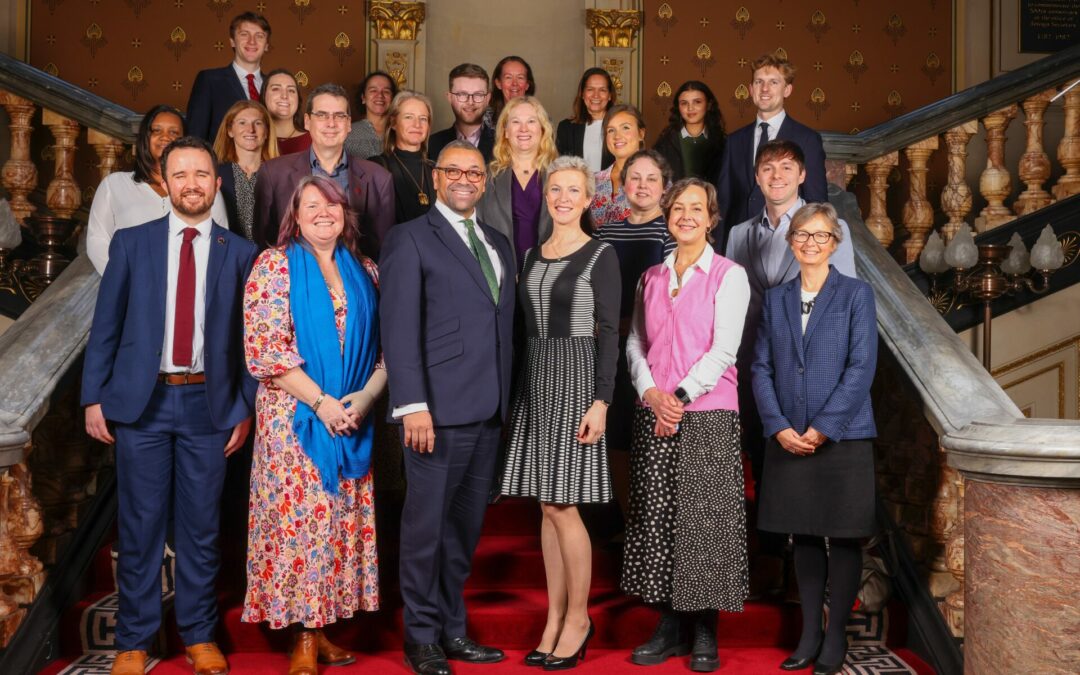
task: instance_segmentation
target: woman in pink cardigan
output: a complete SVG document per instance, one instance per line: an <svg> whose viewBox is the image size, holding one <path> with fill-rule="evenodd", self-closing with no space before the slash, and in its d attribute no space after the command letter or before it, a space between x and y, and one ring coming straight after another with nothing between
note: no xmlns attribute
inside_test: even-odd
<svg viewBox="0 0 1080 675"><path fill-rule="evenodd" d="M622 590L658 607L662 616L651 640L635 649L630 660L641 665L659 664L670 656L691 653L690 670L709 673L719 667L716 640L716 611L741 612L749 588L735 360L751 293L744 269L713 251L710 233L720 218L714 186L696 178L687 178L674 184L662 201L668 228L678 247L660 264L649 268L639 281L627 352L631 378L639 397L634 419L629 523L626 530Z"/></svg>

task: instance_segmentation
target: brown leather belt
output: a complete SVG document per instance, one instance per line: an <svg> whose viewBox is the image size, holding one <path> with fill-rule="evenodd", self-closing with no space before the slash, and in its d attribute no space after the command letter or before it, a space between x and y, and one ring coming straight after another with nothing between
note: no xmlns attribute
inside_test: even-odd
<svg viewBox="0 0 1080 675"><path fill-rule="evenodd" d="M201 384L205 383L206 378L204 373L177 373L173 374L167 373L159 373L157 380L159 382L169 385L188 385Z"/></svg>

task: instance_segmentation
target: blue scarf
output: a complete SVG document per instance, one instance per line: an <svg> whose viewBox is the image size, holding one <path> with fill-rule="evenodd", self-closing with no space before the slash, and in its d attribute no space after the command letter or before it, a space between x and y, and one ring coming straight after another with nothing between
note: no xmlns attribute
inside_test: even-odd
<svg viewBox="0 0 1080 675"><path fill-rule="evenodd" d="M343 352L340 347L331 295L317 261L312 253L299 243L293 242L287 248L290 283L290 306L299 354L304 359L303 370L325 393L338 399L365 386L373 371L378 350L377 294L373 283L361 266L342 244L338 244L334 254L348 303ZM339 478L363 478L369 472L373 439L373 414L368 414L357 431L348 436L332 436L308 404L298 401L292 426L301 446L319 471L323 488L332 495L339 492Z"/></svg>

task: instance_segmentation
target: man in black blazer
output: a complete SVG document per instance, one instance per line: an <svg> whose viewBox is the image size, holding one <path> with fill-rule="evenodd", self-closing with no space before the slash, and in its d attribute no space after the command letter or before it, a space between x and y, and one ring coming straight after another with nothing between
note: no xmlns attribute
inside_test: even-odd
<svg viewBox="0 0 1080 675"><path fill-rule="evenodd" d="M424 216L395 226L385 240L380 261L380 312L382 339L389 381L390 421L401 425L407 489L400 528L400 589L404 603L405 659L414 672L423 675L450 675L447 658L488 664L503 660L503 651L477 644L467 637L463 590L485 514L502 428L509 406L515 271L510 241L503 235L477 220L475 206L484 190L485 166L480 152L465 141L453 141L442 151L432 175L437 194L435 206Z"/></svg>
<svg viewBox="0 0 1080 675"><path fill-rule="evenodd" d="M329 83L316 87L308 97L304 119L311 136L312 144L308 151L281 156L264 162L256 178L253 231L255 243L262 249L277 245L280 222L287 210L294 191L301 178L308 175L319 174L335 180L347 195L350 207L357 213L361 236L360 245L366 255L377 259L380 244L395 221L393 178L387 170L373 162L350 155L344 151L344 143L351 127L351 115L348 95L340 85Z"/></svg>
<svg viewBox="0 0 1080 675"><path fill-rule="evenodd" d="M784 101L792 92L795 69L787 60L769 52L752 63L751 95L758 112L754 123L740 128L728 136L722 155L717 191L724 236L718 239L719 250L723 250L723 242L731 228L762 212L766 202L755 179L755 161L757 149L767 141L780 139L793 141L799 145L805 158L806 176L799 193L806 202L827 202L828 198L824 150L820 134L790 117L784 109ZM762 138L763 131L768 137Z"/></svg>
<svg viewBox="0 0 1080 675"><path fill-rule="evenodd" d="M454 140L466 141L478 149L484 157L485 164L493 159L494 129L484 124L483 119L491 98L489 75L479 64L463 63L450 70L447 98L455 117L455 123L450 127L431 135L428 142L428 157L433 159L438 157L443 148Z"/></svg>
<svg viewBox="0 0 1080 675"><path fill-rule="evenodd" d="M234 51L234 61L225 67L202 70L198 73L192 86L187 106L187 133L213 143L224 115L235 102L247 99L258 101L263 80L261 70L261 60L269 48L271 30L269 22L260 14L248 11L234 17L230 24L230 45Z"/></svg>

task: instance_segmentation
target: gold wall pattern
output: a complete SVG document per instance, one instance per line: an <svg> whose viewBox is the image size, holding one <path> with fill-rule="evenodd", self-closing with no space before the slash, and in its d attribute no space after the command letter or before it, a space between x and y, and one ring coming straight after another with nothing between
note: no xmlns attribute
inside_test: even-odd
<svg viewBox="0 0 1080 675"><path fill-rule="evenodd" d="M785 53L798 70L793 94L785 106L794 118L820 130L851 132L869 127L951 94L952 3L929 0L896 1L822 0L755 3L744 0L644 0L642 108L653 140L666 124L672 93L688 78L706 81L720 102L727 130L731 131L752 122L755 110L749 96L750 62L765 52Z"/></svg>
<svg viewBox="0 0 1080 675"><path fill-rule="evenodd" d="M266 0L255 2L227 0L31 0L30 63L63 79L139 112L161 102L185 108L191 85L199 70L227 65L233 56L228 41L228 24L232 17L244 11L262 12L272 24L271 48L263 60L264 71L282 66L298 73L303 89L329 81L338 82L353 92L365 73L365 3L354 0Z"/></svg>

